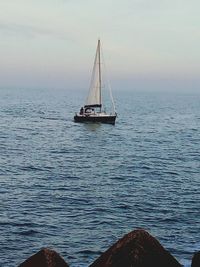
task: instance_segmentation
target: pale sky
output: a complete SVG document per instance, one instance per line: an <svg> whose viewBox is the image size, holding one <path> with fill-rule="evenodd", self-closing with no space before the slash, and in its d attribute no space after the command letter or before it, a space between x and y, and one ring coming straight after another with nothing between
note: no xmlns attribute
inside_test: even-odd
<svg viewBox="0 0 200 267"><path fill-rule="evenodd" d="M200 0L194 0L59 0L0 0L0 87L23 87L80 88L88 86L98 37L102 40L105 61L109 72L111 82L116 87L136 88L138 86L155 86L159 87L166 86L188 89L194 88L200 91Z"/></svg>

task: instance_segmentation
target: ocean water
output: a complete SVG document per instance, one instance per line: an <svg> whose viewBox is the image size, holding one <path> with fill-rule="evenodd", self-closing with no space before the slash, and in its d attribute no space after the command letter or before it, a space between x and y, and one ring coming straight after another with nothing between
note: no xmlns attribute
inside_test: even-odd
<svg viewBox="0 0 200 267"><path fill-rule="evenodd" d="M73 267L87 267L104 251L125 234L135 229L143 228L159 240L162 245L185 266L189 266L193 253L200 249L200 103L200 93L150 92L114 92L118 114L116 125L86 124L77 124L73 122L74 111L78 111L85 97L85 91L56 90L0 89L0 96L0 260L0 267L15 267L45 246L55 250Z"/></svg>

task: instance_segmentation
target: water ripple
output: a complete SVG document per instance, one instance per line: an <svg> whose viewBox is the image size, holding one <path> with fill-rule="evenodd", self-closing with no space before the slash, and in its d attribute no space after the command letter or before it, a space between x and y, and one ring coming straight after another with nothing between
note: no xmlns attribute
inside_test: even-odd
<svg viewBox="0 0 200 267"><path fill-rule="evenodd" d="M43 247L47 246L58 251L72 267L88 266L106 249L119 238L131 230L143 227L160 240L165 247L187 267L194 251L200 250L199 217L200 202L199 189L200 159L200 126L199 122L200 104L200 95L194 95L147 94L130 93L117 95L119 104L118 111L119 116L115 126L95 124L75 124L72 120L75 109L80 103L74 92L43 90L39 92L22 90L12 91L12 97L7 97L8 92L2 90L0 100L1 127L0 134L0 208L1 216L0 221L1 239L0 266L16 267L25 259ZM22 100L18 98L19 92Z"/></svg>

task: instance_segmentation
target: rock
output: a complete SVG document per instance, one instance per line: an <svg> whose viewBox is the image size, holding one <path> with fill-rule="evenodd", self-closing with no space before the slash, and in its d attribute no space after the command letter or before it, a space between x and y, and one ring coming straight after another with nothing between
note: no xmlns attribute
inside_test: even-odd
<svg viewBox="0 0 200 267"><path fill-rule="evenodd" d="M158 241L144 230L135 230L126 235L121 239L117 242L105 252L92 264L88 267L182 267L178 262L169 252L164 249Z"/></svg>
<svg viewBox="0 0 200 267"><path fill-rule="evenodd" d="M52 250L46 248L41 250L40 251L29 258L17 267L69 267L69 265L62 259L58 253Z"/></svg>
<svg viewBox="0 0 200 267"><path fill-rule="evenodd" d="M200 251L195 253L194 254L192 259L192 263L191 267L199 267L200 265Z"/></svg>

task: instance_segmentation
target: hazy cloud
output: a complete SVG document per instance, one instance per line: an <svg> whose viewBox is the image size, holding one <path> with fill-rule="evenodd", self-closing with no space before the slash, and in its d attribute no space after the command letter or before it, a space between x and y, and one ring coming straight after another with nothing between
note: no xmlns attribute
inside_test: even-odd
<svg viewBox="0 0 200 267"><path fill-rule="evenodd" d="M30 38L34 38L40 36L49 36L53 38L62 39L68 39L64 33L62 32L55 31L41 26L40 27L29 25L24 25L12 23L6 23L0 22L0 34L6 35L9 36Z"/></svg>

